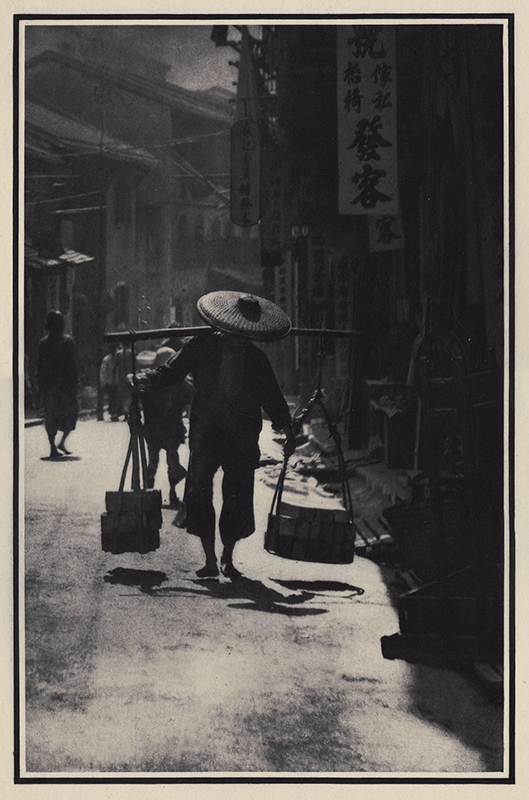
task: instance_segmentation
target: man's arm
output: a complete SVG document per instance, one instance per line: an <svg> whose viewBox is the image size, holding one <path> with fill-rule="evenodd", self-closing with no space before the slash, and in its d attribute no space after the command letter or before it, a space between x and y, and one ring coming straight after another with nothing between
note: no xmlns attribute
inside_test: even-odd
<svg viewBox="0 0 529 800"><path fill-rule="evenodd" d="M196 353L198 346L197 337L185 344L179 353L173 356L163 365L155 369L150 369L139 372L135 376L128 374L126 380L131 389L141 392L160 389L182 382L192 369L196 357Z"/></svg>
<svg viewBox="0 0 529 800"><path fill-rule="evenodd" d="M293 430L291 417L287 403L282 393L271 365L264 351L258 350L260 354L257 368L259 372L260 398L262 407L272 421L273 430L285 432L286 438L284 449L285 454L288 458L294 451L296 447L295 436Z"/></svg>

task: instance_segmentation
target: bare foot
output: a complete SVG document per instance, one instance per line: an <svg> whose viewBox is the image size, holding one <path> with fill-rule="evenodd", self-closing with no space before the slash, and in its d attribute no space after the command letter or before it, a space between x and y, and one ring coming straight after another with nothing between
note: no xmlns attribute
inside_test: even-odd
<svg viewBox="0 0 529 800"><path fill-rule="evenodd" d="M213 577L217 577L220 573L216 564L208 565L207 563L204 567L196 571L196 575L200 578Z"/></svg>
<svg viewBox="0 0 529 800"><path fill-rule="evenodd" d="M221 560L221 571L224 576L232 580L235 580L241 577L241 572L236 569L233 564L231 560Z"/></svg>

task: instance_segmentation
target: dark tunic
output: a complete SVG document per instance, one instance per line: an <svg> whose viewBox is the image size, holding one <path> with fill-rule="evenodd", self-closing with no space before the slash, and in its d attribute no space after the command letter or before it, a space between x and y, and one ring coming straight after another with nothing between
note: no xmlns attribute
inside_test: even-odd
<svg viewBox="0 0 529 800"><path fill-rule="evenodd" d="M147 392L142 395L142 403L144 419L144 433L148 451L148 460L147 471L149 486L153 486L158 467L160 450L165 450L170 488L173 492L175 487L186 475L186 471L180 464L178 448L185 441L186 431L182 418L184 411L190 404L193 392L192 384L186 379L181 383L164 388L157 391Z"/></svg>
<svg viewBox="0 0 529 800"><path fill-rule="evenodd" d="M144 425L145 435L160 449L176 448L185 441L186 430L182 418L185 408L190 404L193 392L192 386L187 380L179 385L174 385L155 392L147 392L142 397L142 404L144 415Z"/></svg>
<svg viewBox="0 0 529 800"><path fill-rule="evenodd" d="M145 371L153 390L182 381L188 373L192 375L195 391L190 414L190 460L185 492L188 531L204 538L214 537L215 521L212 498L213 475L220 466L223 470L223 507L219 522L220 533L224 542L249 536L254 531L253 498L254 469L258 466L260 455L258 441L262 425L262 409L269 416L276 431L284 428L290 421L288 406L281 392L267 356L251 342L242 339L240 350L229 346L230 338L219 332L212 332L190 340L176 356L157 369Z"/></svg>
<svg viewBox="0 0 529 800"><path fill-rule="evenodd" d="M37 371L38 385L44 408L45 423L47 431L54 434L58 431L70 431L75 429L78 416L77 389L77 372L74 340L66 334L50 334L39 341Z"/></svg>

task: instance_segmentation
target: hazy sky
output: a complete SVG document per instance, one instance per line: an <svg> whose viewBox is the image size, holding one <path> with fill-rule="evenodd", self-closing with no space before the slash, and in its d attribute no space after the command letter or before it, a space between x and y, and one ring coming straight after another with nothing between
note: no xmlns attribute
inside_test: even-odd
<svg viewBox="0 0 529 800"><path fill-rule="evenodd" d="M106 48L108 54L116 44L123 58L130 59L131 71L134 71L134 58L142 53L172 67L166 76L166 80L193 91L218 86L231 91L236 91L233 83L237 78L237 69L229 65L229 61L238 59L238 54L230 47L216 47L211 40L212 25L159 24L153 25L137 23L133 24L87 25L72 24L58 25L44 25L40 22L26 27L26 56L31 56L48 48L59 49L81 57L95 58L100 61ZM240 34L231 26L229 39L240 39Z"/></svg>
<svg viewBox="0 0 529 800"><path fill-rule="evenodd" d="M233 81L237 79L237 70L227 62L237 59L237 54L231 47L216 47L210 38L212 28L211 24L200 26L173 25L163 26L156 26L149 30L149 26L143 26L138 32L138 37L147 50L152 46L152 55L171 65L171 70L167 76L168 80L188 89L195 90L207 89L212 86L219 86L234 91Z"/></svg>
<svg viewBox="0 0 529 800"><path fill-rule="evenodd" d="M238 55L231 47L216 47L210 38L212 25L188 27L184 26L174 27L166 35L166 60L173 66L167 78L181 86L192 90L205 89L215 85L234 91L233 81L237 80L237 69L229 64L229 60L236 60Z"/></svg>

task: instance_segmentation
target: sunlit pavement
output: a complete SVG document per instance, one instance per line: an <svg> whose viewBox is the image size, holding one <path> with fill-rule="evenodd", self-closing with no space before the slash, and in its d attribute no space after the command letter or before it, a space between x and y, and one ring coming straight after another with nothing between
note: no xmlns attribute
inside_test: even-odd
<svg viewBox="0 0 529 800"><path fill-rule="evenodd" d="M398 632L398 620L378 566L358 556L352 565L325 565L283 560L264 551L263 538L273 490L256 475L256 534L236 545L235 563L244 575L240 581L196 579L195 570L203 564L200 541L172 525L175 510L164 508L160 550L147 554L112 555L101 551L100 522L106 491L118 488L129 436L127 424L81 420L69 440L72 458L50 463L45 432L41 426L26 428L23 485L26 517L22 546L26 583L25 634L27 699L22 739L23 775L120 773L152 775L274 775L375 776L499 773L502 769L502 713L458 672L386 660L381 656L380 637ZM148 586L105 581L104 575L117 568L165 573ZM168 488L162 456L156 484L167 503ZM218 478L215 486L216 506L220 499ZM266 424L264 435L268 446L271 432ZM187 463L187 449L182 446L182 462Z"/></svg>

